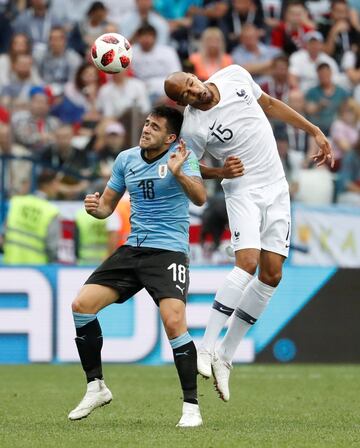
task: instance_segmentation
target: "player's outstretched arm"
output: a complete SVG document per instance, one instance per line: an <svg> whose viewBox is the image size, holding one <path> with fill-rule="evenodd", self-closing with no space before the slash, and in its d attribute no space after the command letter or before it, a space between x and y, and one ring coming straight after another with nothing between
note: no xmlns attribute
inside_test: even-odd
<svg viewBox="0 0 360 448"><path fill-rule="evenodd" d="M258 98L258 102L264 111L269 118L280 120L286 123L303 130L314 137L319 149L317 154L313 158L317 163L317 167L329 161L332 167L334 163L334 158L329 141L320 129L294 110L284 103L264 93Z"/></svg>
<svg viewBox="0 0 360 448"><path fill-rule="evenodd" d="M241 160L236 156L230 156L226 158L223 167L209 167L205 165L200 165L200 171L203 179L217 179L221 180L225 178L225 179L229 179L237 177L244 175L244 166Z"/></svg>
<svg viewBox="0 0 360 448"><path fill-rule="evenodd" d="M171 154L168 161L168 166L170 170L182 187L185 193L192 202L196 205L200 206L204 204L207 198L206 190L204 186L203 182L201 178L196 176L188 176L183 172L182 167L185 162L188 158L190 154L190 151L186 150L186 146L184 141L181 138L177 151Z"/></svg>
<svg viewBox="0 0 360 448"><path fill-rule="evenodd" d="M84 200L84 205L87 213L99 219L104 219L111 215L115 208L122 195L122 194L115 191L108 187L106 187L103 194L100 196L99 192L92 194L87 194Z"/></svg>

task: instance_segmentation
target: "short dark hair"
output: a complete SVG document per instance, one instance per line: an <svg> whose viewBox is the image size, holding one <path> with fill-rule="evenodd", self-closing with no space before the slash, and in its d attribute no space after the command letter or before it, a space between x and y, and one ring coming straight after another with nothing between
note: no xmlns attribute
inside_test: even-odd
<svg viewBox="0 0 360 448"><path fill-rule="evenodd" d="M154 107L151 111L149 115L156 115L154 116L165 118L167 122L167 128L170 133L174 133L178 137L179 137L183 121L183 114L179 110L168 106L162 105Z"/></svg>
<svg viewBox="0 0 360 448"><path fill-rule="evenodd" d="M89 16L93 13L99 10L105 11L106 9L106 8L103 2L99 1L94 1L90 6L87 12L87 16Z"/></svg>
<svg viewBox="0 0 360 448"><path fill-rule="evenodd" d="M156 37L157 36L157 32L155 28L151 25L149 23L145 22L137 29L136 34L138 36L140 36L146 34L151 34Z"/></svg>
<svg viewBox="0 0 360 448"><path fill-rule="evenodd" d="M56 179L57 173L54 171L50 169L45 169L38 175L37 180L37 187L40 188L51 183Z"/></svg>
<svg viewBox="0 0 360 448"><path fill-rule="evenodd" d="M331 70L331 68L329 64L325 62L321 63L317 66L317 72L321 71L319 70L327 69Z"/></svg>

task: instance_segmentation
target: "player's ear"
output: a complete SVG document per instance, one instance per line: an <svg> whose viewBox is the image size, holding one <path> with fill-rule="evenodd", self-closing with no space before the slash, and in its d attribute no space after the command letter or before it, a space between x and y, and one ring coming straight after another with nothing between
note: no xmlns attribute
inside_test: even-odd
<svg viewBox="0 0 360 448"><path fill-rule="evenodd" d="M172 144L175 140L176 142L177 137L176 134L169 134L166 141L166 144Z"/></svg>

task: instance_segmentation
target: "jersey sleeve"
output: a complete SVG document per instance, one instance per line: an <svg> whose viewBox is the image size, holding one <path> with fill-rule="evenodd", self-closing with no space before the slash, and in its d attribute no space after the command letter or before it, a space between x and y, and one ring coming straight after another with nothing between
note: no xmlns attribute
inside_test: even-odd
<svg viewBox="0 0 360 448"><path fill-rule="evenodd" d="M247 74L250 76L248 76L251 88L254 95L257 101L260 98L263 93L263 92L260 86L255 82L250 73Z"/></svg>
<svg viewBox="0 0 360 448"><path fill-rule="evenodd" d="M108 187L115 191L119 193L123 193L125 191L126 187L124 173L123 163L122 158L120 153L117 157L114 163L112 171L112 174L107 184Z"/></svg>
<svg viewBox="0 0 360 448"><path fill-rule="evenodd" d="M201 177L200 168L198 160L194 152L190 150L190 154L188 158L183 165L182 169L183 169L184 174L190 177L193 176Z"/></svg>

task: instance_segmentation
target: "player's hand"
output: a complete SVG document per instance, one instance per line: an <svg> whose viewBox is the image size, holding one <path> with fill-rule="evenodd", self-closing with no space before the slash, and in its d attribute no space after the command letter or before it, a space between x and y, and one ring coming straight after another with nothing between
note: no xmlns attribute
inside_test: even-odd
<svg viewBox="0 0 360 448"><path fill-rule="evenodd" d="M325 135L320 131L316 134L315 139L316 143L319 148L318 153L313 156L312 157L318 167L326 163L326 162L330 163L330 166L333 167L335 162L333 153L329 142Z"/></svg>
<svg viewBox="0 0 360 448"><path fill-rule="evenodd" d="M223 174L222 178L229 179L237 177L244 175L244 167L242 161L236 156L230 156L226 158L223 168Z"/></svg>
<svg viewBox="0 0 360 448"><path fill-rule="evenodd" d="M176 152L172 153L171 154L167 163L168 165L169 170L173 173L174 176L178 176L181 172L182 167L184 163L188 158L190 154L190 150L189 152L186 148L185 140L181 139L180 138L178 147Z"/></svg>
<svg viewBox="0 0 360 448"><path fill-rule="evenodd" d="M95 192L97 193L85 195L84 203L85 209L87 213L96 217L100 202L100 196L99 192Z"/></svg>

